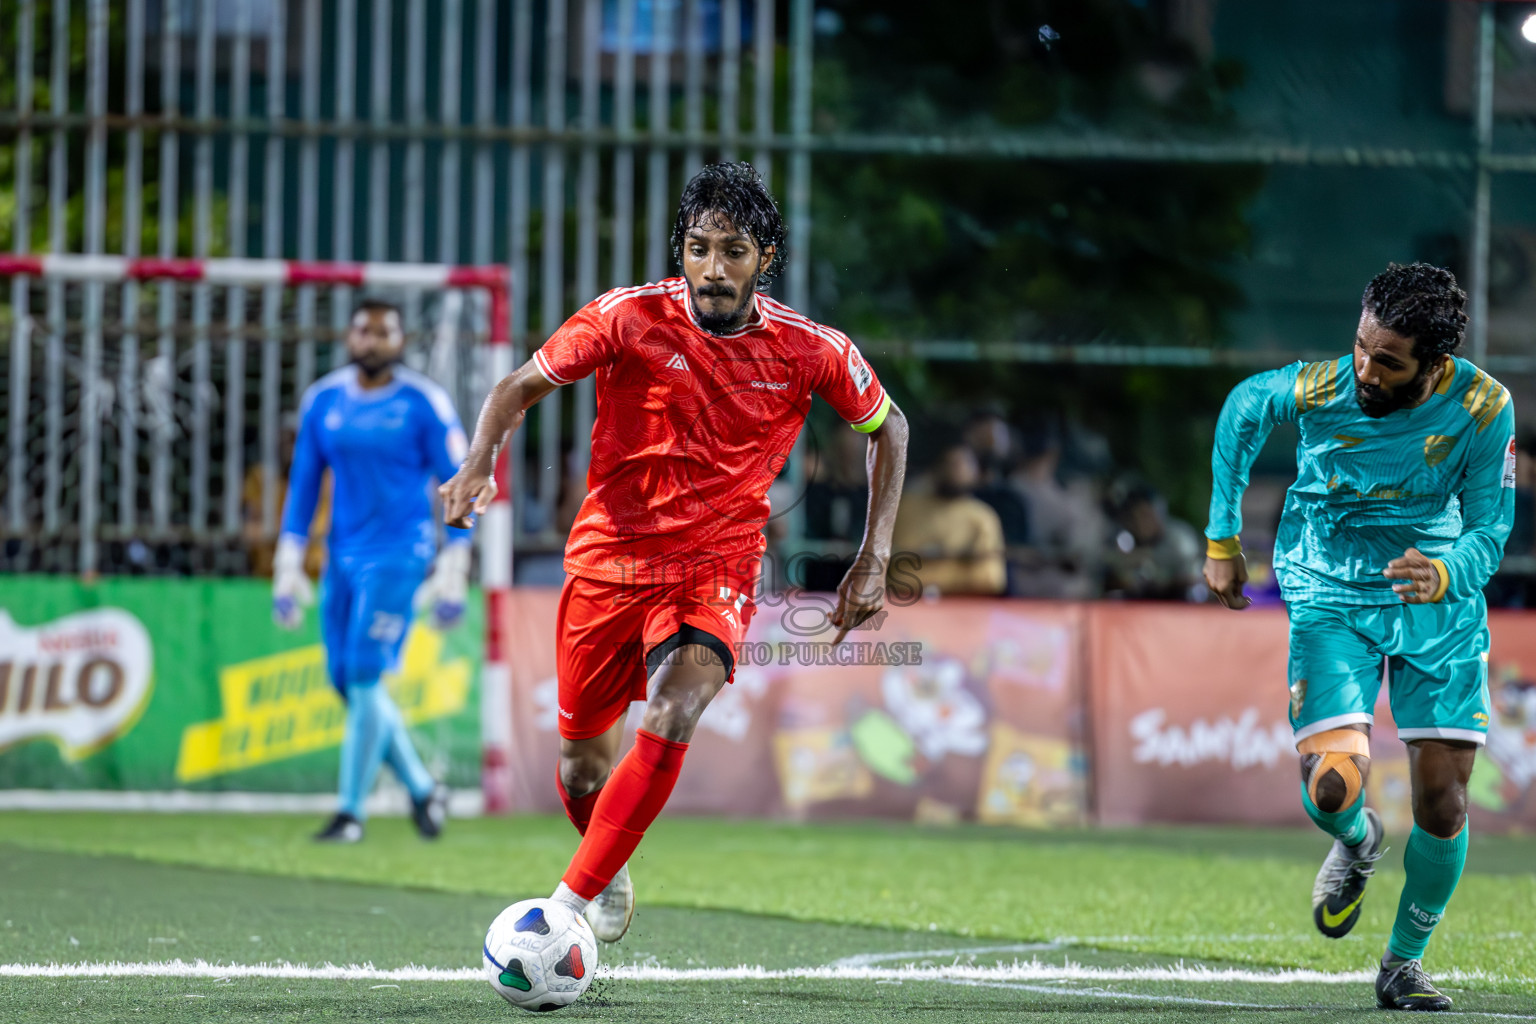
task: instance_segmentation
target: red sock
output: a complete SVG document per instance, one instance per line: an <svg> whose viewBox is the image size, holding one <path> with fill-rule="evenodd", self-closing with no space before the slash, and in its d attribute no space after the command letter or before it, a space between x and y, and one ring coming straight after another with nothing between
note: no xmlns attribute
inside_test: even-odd
<svg viewBox="0 0 1536 1024"><path fill-rule="evenodd" d="M639 729L634 747L623 757L598 795L589 827L562 881L574 892L585 899L595 899L630 858L646 830L662 810L676 782L689 744L669 741Z"/></svg>
<svg viewBox="0 0 1536 1024"><path fill-rule="evenodd" d="M601 788L582 797L576 798L571 797L564 786L557 769L556 778L557 788L568 817L579 833L585 835L599 796L602 791Z"/></svg>

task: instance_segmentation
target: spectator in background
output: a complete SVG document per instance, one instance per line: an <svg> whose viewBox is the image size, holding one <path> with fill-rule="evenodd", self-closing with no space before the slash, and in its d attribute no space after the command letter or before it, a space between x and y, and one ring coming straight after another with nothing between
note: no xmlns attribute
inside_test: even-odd
<svg viewBox="0 0 1536 1024"><path fill-rule="evenodd" d="M807 481L805 495L805 534L810 539L843 541L857 545L863 537L868 501L867 475L864 463L867 444L866 436L847 429L836 429L820 444L807 444Z"/></svg>
<svg viewBox="0 0 1536 1024"><path fill-rule="evenodd" d="M863 536L869 497L865 464L866 436L842 427L827 434L813 432L805 449L806 463L803 504L805 538L818 542L819 553L803 551L797 556L764 562L764 581L782 577L782 583L799 585L811 591L834 592L853 563L853 556ZM789 506L779 504L771 487L769 496L775 510ZM775 542L774 533L769 533L770 546Z"/></svg>
<svg viewBox="0 0 1536 1024"><path fill-rule="evenodd" d="M242 483L242 538L246 546L252 575L271 578L277 542L278 524L285 503L298 426L298 413L290 412L283 417L280 439L280 471L275 481L274 520L269 524L263 521L264 499L268 476L265 466L258 461L248 465ZM322 480L319 503L312 523L304 561L305 574L312 579L318 579L325 567L326 555L325 539L329 530L331 478L328 470Z"/></svg>
<svg viewBox="0 0 1536 1024"><path fill-rule="evenodd" d="M1121 481L1112 489L1111 502L1113 510L1112 543L1107 551L1105 596L1137 600L1203 600L1205 596L1200 580L1205 548L1199 533L1189 524L1168 515L1164 499L1145 483Z"/></svg>
<svg viewBox="0 0 1536 1024"><path fill-rule="evenodd" d="M1070 488L1061 481L1062 435L1055 423L1043 420L1024 433L1017 460L1007 483L1025 504L1029 529L1027 542L1034 556L1015 576L1012 592L1020 596L1053 599L1084 600L1098 596L1101 575L1102 549L1106 526L1091 479L1079 478Z"/></svg>
<svg viewBox="0 0 1536 1024"><path fill-rule="evenodd" d="M986 411L974 415L967 424L962 434L964 445L971 450L977 465L977 483L972 492L974 497L991 507L998 517L1011 563L1015 563L1025 555L1019 550L1030 543L1030 521L1024 501L1017 491L1008 484L1005 474L1018 449L1015 431L997 412Z"/></svg>
<svg viewBox="0 0 1536 1024"><path fill-rule="evenodd" d="M1506 542L1500 567L1485 589L1486 600L1490 606L1508 608L1536 608L1536 434L1526 433L1520 437L1516 450L1514 497L1515 508L1512 526Z"/></svg>
<svg viewBox="0 0 1536 1024"><path fill-rule="evenodd" d="M977 462L979 486L994 484L1000 481L1014 457L1017 447L1013 429L1001 413L994 409L985 409L975 413L967 420L962 432L962 441L974 454Z"/></svg>
<svg viewBox="0 0 1536 1024"><path fill-rule="evenodd" d="M1003 531L996 511L972 495L981 475L974 452L963 443L946 449L934 470L929 492L909 494L901 503L893 538L895 554L912 553L921 557L921 567L914 573L921 581L925 593L966 594L1002 594L1006 584Z"/></svg>

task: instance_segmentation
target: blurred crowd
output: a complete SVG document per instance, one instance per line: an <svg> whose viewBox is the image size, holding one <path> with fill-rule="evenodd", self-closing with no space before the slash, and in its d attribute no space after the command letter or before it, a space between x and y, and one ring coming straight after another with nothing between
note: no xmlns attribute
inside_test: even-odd
<svg viewBox="0 0 1536 1024"><path fill-rule="evenodd" d="M895 551L909 558L896 569L929 594L1001 595L1042 599L1204 601L1208 598L1201 575L1205 546L1200 527L1170 514L1166 500L1149 481L1114 464L1107 440L1081 424L1049 415L1016 424L998 412L982 411L945 433L917 429L894 538ZM769 494L776 513L767 528L772 568L765 570L765 586L835 590L862 537L868 500L865 435L839 428L806 445L806 482L799 501L784 479ZM1516 514L1501 570L1486 590L1493 607L1536 608L1536 433L1519 437L1515 495ZM519 553L516 580L523 585L560 585L563 541L585 493L574 454L567 452L558 501L548 522L531 499L522 504L528 536ZM1249 595L1262 605L1281 600L1271 567L1274 534L1290 477L1255 475L1244 501L1244 547L1250 575ZM244 479L246 572L270 576L273 540L264 526L265 474L253 465ZM310 571L317 576L323 559L329 493L323 493L309 546ZM283 474L277 481L272 507L281 510L295 425L287 421L282 434ZM801 515L805 540L789 542L789 515Z"/></svg>
<svg viewBox="0 0 1536 1024"><path fill-rule="evenodd" d="M1205 600L1201 575L1205 546L1196 527L1170 515L1164 498L1148 482L1113 467L1106 440L1080 425L1048 417L1014 425L999 412L977 412L947 444L916 444L894 537L895 551L917 556L916 568L899 570L916 576L927 593L998 595L1051 599ZM826 445L810 453L805 501L805 537L835 550L859 542L867 500L863 437L850 431L836 431ZM824 584L841 573L835 570L807 582Z"/></svg>

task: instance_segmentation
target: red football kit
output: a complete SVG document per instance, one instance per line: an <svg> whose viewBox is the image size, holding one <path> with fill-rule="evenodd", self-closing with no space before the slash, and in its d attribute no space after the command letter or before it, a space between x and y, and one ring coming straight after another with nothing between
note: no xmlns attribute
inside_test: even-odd
<svg viewBox="0 0 1536 1024"><path fill-rule="evenodd" d="M608 730L632 701L646 699L645 653L687 623L735 649L749 624L770 505L766 496L798 437L815 393L857 430L871 432L882 423L891 404L875 374L847 336L759 293L748 325L725 337L708 333L695 322L685 278L607 292L575 314L533 356L539 371L554 384L566 385L595 372L597 404L586 498L568 539L557 643L561 736L586 739Z"/></svg>

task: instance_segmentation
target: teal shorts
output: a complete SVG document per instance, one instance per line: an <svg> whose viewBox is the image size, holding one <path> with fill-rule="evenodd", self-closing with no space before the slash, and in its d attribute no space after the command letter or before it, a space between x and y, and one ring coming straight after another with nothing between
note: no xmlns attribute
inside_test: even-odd
<svg viewBox="0 0 1536 1024"><path fill-rule="evenodd" d="M1480 593L1475 598L1448 603L1415 605L1358 606L1300 603L1290 605L1289 673L1290 717L1296 740L1352 723L1370 724L1384 674L1389 684L1390 707L1399 737L1405 741L1433 738L1485 743L1490 709L1487 678L1490 643L1485 600Z"/></svg>

